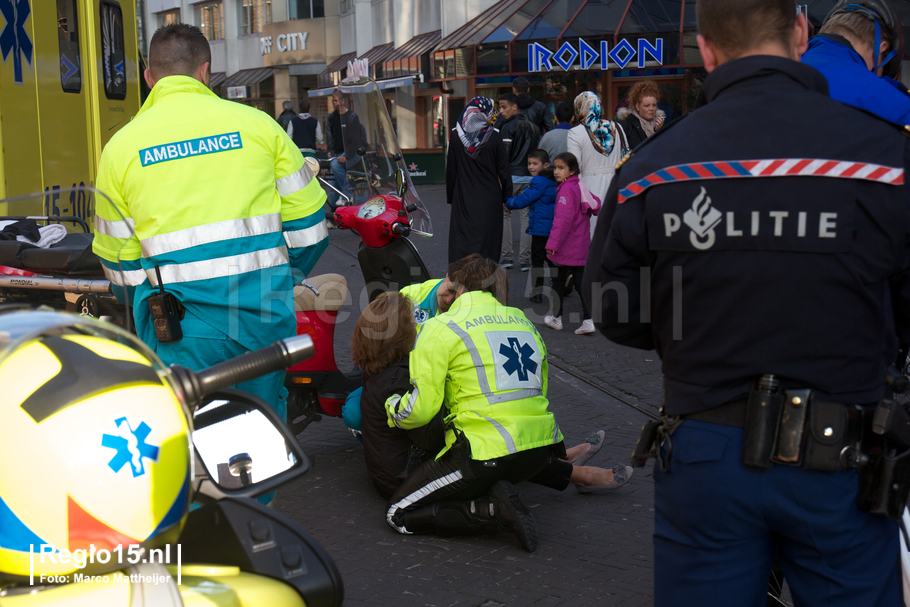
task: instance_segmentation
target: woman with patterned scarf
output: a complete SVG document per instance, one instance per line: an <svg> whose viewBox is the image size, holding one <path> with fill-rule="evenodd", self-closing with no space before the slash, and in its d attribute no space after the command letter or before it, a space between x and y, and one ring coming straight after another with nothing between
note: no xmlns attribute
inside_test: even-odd
<svg viewBox="0 0 910 607"><path fill-rule="evenodd" d="M578 125L570 130L567 139L567 151L575 156L580 168L579 179L599 199L604 200L617 164L622 158L626 140L624 132L617 122L603 119L602 101L593 92L585 91L576 97L574 103L576 120ZM592 238L597 218L591 217L591 234Z"/></svg>
<svg viewBox="0 0 910 607"><path fill-rule="evenodd" d="M512 191L512 183L506 147L497 130L491 126L490 120L494 107L492 100L484 97L475 97L467 104L450 136L446 173L447 201L452 206L449 233L448 259L450 264L474 252L494 261L499 260L502 237L504 204Z"/></svg>

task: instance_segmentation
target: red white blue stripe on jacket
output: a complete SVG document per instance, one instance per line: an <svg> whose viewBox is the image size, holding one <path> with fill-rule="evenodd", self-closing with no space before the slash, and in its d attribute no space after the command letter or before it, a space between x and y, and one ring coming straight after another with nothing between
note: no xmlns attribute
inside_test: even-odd
<svg viewBox="0 0 910 607"><path fill-rule="evenodd" d="M671 182L734 178L761 177L806 176L844 178L872 181L894 185L902 185L904 181L904 169L869 163L818 159L791 158L739 161L727 161L683 164L662 169L628 185L618 193L618 200L620 204L653 186Z"/></svg>

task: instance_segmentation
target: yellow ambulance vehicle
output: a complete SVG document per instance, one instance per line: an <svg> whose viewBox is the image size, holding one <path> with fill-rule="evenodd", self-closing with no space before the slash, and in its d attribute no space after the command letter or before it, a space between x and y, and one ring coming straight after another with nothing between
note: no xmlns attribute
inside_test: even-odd
<svg viewBox="0 0 910 607"><path fill-rule="evenodd" d="M2 199L43 191L43 198L32 198L18 202L0 203L0 215L76 215L92 226L94 203L91 195L82 189L93 185L102 148L116 132L131 120L140 107L140 80L143 68L137 42L136 0L0 0L0 195Z"/></svg>

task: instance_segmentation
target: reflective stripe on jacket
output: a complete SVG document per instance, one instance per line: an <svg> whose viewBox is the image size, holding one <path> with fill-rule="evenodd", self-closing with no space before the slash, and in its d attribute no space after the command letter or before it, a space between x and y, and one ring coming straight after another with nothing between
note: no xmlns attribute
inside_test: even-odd
<svg viewBox="0 0 910 607"><path fill-rule="evenodd" d="M406 429L427 425L442 405L450 409L446 421L462 432L470 442L473 460L486 460L542 446L558 443L562 437L553 415L547 410L548 402L546 396L548 371L545 346L535 327L519 309L502 306L489 292L469 292L456 299L449 311L425 322L410 358L412 391L400 397L394 395L385 403L391 424ZM455 442L455 433L450 430L446 436L447 447L440 452L439 457Z"/></svg>
<svg viewBox="0 0 910 607"><path fill-rule="evenodd" d="M325 194L293 142L275 120L259 110L217 98L203 83L186 76L169 76L158 81L135 118L112 138L103 151L96 185L114 202L114 210L106 200L96 200L94 252L101 257L111 281L121 286L135 287L134 306L139 336L149 343L154 339L146 301L158 283L154 267L158 263L164 286L214 330L207 337L223 333L251 349L294 333L293 284L304 277L327 244L327 232L322 214Z"/></svg>

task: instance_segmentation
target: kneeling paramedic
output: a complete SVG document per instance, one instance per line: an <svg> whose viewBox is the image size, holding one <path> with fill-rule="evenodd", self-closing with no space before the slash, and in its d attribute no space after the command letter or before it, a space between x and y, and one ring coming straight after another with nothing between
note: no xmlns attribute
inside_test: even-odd
<svg viewBox="0 0 910 607"><path fill-rule="evenodd" d="M218 98L207 87L211 57L208 41L198 29L181 23L159 29L151 40L146 80L153 90L134 119L113 137L102 152L97 185L115 203L116 211L100 199L96 204L94 252L102 259L108 279L126 290L133 305L137 333L167 365L175 363L198 370L296 333L292 289L312 268L329 243L322 209L326 196L294 143L272 117L258 110ZM273 405L283 418L287 417L283 371L238 385Z"/></svg>
<svg viewBox="0 0 910 607"><path fill-rule="evenodd" d="M514 531L525 550L534 551L537 543L537 524L511 485L536 475L546 464L554 447L563 440L553 415L548 411L546 347L535 328L520 310L499 304L492 292L498 266L488 259L478 259L466 265L452 278L458 295L448 311L425 322L409 360L412 391L385 401L390 424L407 430L429 424L443 405L446 409L446 445L434 459L419 466L403 483L390 500L386 521L402 534L434 532L448 534L488 531L503 528Z"/></svg>
<svg viewBox="0 0 910 607"><path fill-rule="evenodd" d="M806 48L807 23L791 0L698 0L699 44L708 74L693 112L643 143L621 167L607 194L609 213L600 216L585 271L583 290L605 335L614 342L659 352L663 366L665 394L662 421L645 426L633 464L655 454L655 607L714 606L758 607L765 605L771 561L777 557L796 605L896 607L900 606L898 518L907 499L910 442L888 418L906 413L884 401L886 370L898 337L910 335L908 267L910 234L910 192L905 184L910 142L893 124L829 99L824 76L796 60ZM851 125L849 139L830 130L833 124Z"/></svg>

